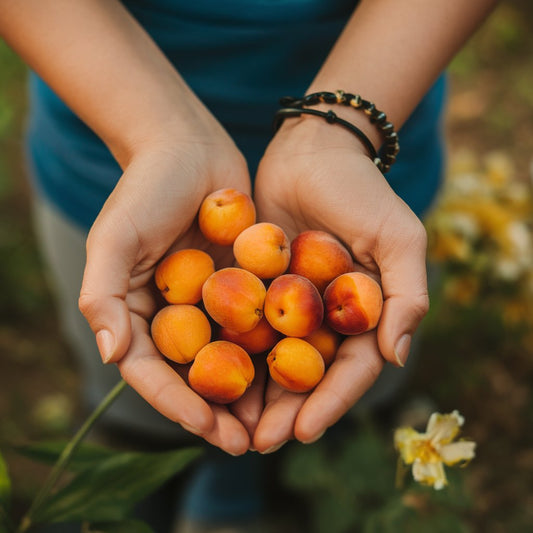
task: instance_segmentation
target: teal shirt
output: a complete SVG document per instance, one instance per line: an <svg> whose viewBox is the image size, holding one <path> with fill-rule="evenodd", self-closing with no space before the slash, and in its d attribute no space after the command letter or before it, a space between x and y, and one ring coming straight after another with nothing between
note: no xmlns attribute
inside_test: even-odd
<svg viewBox="0 0 533 533"><path fill-rule="evenodd" d="M271 123L280 97L303 95L358 2L342 0L231 0L222 2L213 0L130 0L123 3L148 32L191 87L225 127L247 158L252 176L272 134ZM81 227L89 228L120 176L121 171L105 146L62 102L43 81L33 74L30 79L30 113L27 137L27 152L34 183L38 191ZM419 216L427 209L436 193L442 174L443 151L440 119L445 97L445 82L441 77L400 132L401 153L386 178ZM136 89L124 80L124 91ZM347 91L357 93L357 87L343 87ZM372 95L361 95L370 100Z"/></svg>

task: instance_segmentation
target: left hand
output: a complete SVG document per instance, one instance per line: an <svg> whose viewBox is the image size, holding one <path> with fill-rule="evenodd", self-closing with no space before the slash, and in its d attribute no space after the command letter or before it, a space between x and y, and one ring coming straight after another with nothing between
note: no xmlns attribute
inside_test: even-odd
<svg viewBox="0 0 533 533"><path fill-rule="evenodd" d="M386 361L401 367L407 358L411 337L428 309L428 300L425 263L426 234L422 223L403 201L396 195L357 139L344 130L310 116L286 121L272 141L261 162L256 179L255 200L260 220L273 222L283 227L291 239L301 232L311 228L326 231L338 237L348 247L359 266L381 281L384 297L383 313L377 329L345 340L320 384L310 394L296 394L285 391L271 381L267 385L264 410L255 431L253 446L260 451L271 449L292 438L311 443L352 407L378 377Z"/></svg>

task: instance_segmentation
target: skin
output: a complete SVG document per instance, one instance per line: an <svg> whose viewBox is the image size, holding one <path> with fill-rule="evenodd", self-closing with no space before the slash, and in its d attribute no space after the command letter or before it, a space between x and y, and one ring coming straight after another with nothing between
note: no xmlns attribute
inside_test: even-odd
<svg viewBox="0 0 533 533"><path fill-rule="evenodd" d="M311 116L286 120L266 151L258 172L255 198L259 219L279 224L291 238L307 228L330 231L348 245L357 262L381 279L385 297L383 318L377 330L345 341L321 384L309 395L286 393L272 383L257 382L238 402L228 407L208 404L192 391L158 353L149 336L148 323L156 308L149 286L157 261L170 250L194 246L209 252L219 267L229 265L230 256L204 240L193 220L205 195L224 186L250 193L250 180L244 160L230 137L189 88L165 57L119 2L90 0L0 0L0 35L105 142L121 166L123 175L92 226L87 242L87 261L79 305L95 334L103 361L116 363L127 382L164 415L227 452L239 455L251 447L265 452L294 437L305 442L314 440L348 410L374 382L386 361L398 364L428 306L425 266L426 237L421 222L395 194L352 134ZM434 2L421 1L363 0L308 91L346 89L373 101L399 129L441 70L495 5L495 0L441 0ZM381 140L362 112L335 106L336 112L365 131L377 147Z"/></svg>

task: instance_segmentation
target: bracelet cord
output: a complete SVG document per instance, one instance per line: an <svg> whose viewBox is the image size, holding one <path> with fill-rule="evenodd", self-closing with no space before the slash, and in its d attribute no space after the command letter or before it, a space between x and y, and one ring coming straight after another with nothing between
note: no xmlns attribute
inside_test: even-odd
<svg viewBox="0 0 533 533"><path fill-rule="evenodd" d="M338 124L355 134L363 143L367 149L375 165L384 173L388 172L395 161L400 149L398 135L392 123L388 121L385 113L376 108L375 104L368 100L363 99L360 95L339 91L333 92L318 92L309 94L301 98L287 97L282 97L279 102L282 108L276 113L273 126L275 132L279 128L285 118L301 116L301 113L323 117L329 124ZM307 108L321 103L338 104L353 108L357 110L362 110L369 118L370 123L376 126L384 138L381 157L377 155L377 151L370 140L358 127L339 117L331 110L324 112Z"/></svg>

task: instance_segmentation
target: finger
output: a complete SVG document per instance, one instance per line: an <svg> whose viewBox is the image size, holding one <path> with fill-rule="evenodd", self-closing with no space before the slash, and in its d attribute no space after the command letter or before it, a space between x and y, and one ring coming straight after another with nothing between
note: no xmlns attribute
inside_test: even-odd
<svg viewBox="0 0 533 533"><path fill-rule="evenodd" d="M249 447L249 438L246 430L239 421L222 406L211 406L191 389L181 376L168 365L157 351L149 336L147 322L133 314L132 319L133 331L132 342L127 354L117 363L124 380L158 411L169 419L182 425L184 429L203 438L210 443L234 455L243 454Z"/></svg>
<svg viewBox="0 0 533 533"><path fill-rule="evenodd" d="M246 429L240 421L230 412L226 406L213 404L212 408L215 419L215 423L212 429L208 433L201 435L206 441L230 454L235 456L244 454L250 449L250 438Z"/></svg>
<svg viewBox="0 0 533 533"><path fill-rule="evenodd" d="M317 387L309 396L297 415L294 428L294 437L304 443L314 442L332 425L340 419L363 395L372 385L379 375L384 365L384 361L379 351L375 333L370 332L346 339L339 349L336 358Z"/></svg>
<svg viewBox="0 0 533 533"><path fill-rule="evenodd" d="M87 259L79 301L79 307L96 336L97 343L102 359L105 363L116 362L126 353L131 339L130 313L125 300L129 287L130 275L135 259L132 252L134 246L135 236L124 230L120 239L116 239L117 228L109 229L109 220L104 217L101 223L97 222L92 228L87 241Z"/></svg>
<svg viewBox="0 0 533 533"><path fill-rule="evenodd" d="M412 337L429 308L426 267L426 233L421 223L409 232L409 239L400 239L386 249L386 255L377 258L381 274L381 281L384 297L384 304L381 318L378 327L378 341L381 352L385 359L395 365L401 367L405 365L409 352Z"/></svg>
<svg viewBox="0 0 533 533"><path fill-rule="evenodd" d="M252 439L264 408L264 398L266 385L267 371L266 361L259 356L254 358L255 376L251 386L242 397L230 405L230 410L241 422L247 430L251 440Z"/></svg>
<svg viewBox="0 0 533 533"><path fill-rule="evenodd" d="M253 440L253 447L261 453L271 453L276 451L288 441L294 438L294 426L296 418L307 397L306 394L287 392L271 380L267 387L267 391L265 408L257 426Z"/></svg>

